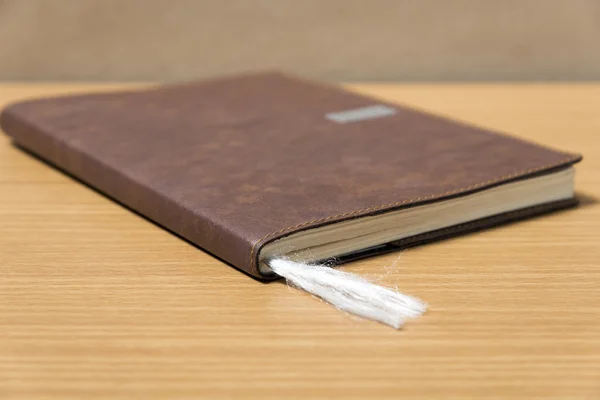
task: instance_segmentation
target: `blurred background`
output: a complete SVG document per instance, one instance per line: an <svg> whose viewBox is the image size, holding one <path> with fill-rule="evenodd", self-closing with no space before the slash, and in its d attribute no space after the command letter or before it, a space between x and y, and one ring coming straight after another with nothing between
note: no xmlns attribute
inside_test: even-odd
<svg viewBox="0 0 600 400"><path fill-rule="evenodd" d="M397 1L389 0L196 0L0 0L0 80L21 81L177 81L261 69L283 69L312 77L334 81L563 81L600 79L600 0L511 0L497 1L463 0L448 1L440 0Z"/></svg>

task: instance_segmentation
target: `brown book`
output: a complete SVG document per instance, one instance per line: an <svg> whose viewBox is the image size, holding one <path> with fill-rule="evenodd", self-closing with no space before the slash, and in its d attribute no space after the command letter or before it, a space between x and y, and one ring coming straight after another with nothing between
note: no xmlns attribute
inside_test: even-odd
<svg viewBox="0 0 600 400"><path fill-rule="evenodd" d="M253 276L266 279L273 277L267 261L275 256L310 262L334 258L343 260L379 253L402 246L427 241L553 210L575 204L572 167L581 157L456 121L327 86L276 73L265 73L116 93L91 94L32 100L8 106L0 117L1 128L22 147L146 217Z"/></svg>

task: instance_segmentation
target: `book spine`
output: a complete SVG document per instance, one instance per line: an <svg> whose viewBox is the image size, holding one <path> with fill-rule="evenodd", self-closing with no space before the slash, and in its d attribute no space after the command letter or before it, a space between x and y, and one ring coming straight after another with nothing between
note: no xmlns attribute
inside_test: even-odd
<svg viewBox="0 0 600 400"><path fill-rule="evenodd" d="M264 279L248 263L250 244L219 226L218 222L202 215L199 211L184 207L165 193L159 192L136 180L134 176L130 176L80 149L47 133L32 121L19 113L19 104L5 108L0 115L0 127L19 146L30 152L137 213L157 223L183 238L249 274ZM237 247L236 251L232 251L232 247Z"/></svg>

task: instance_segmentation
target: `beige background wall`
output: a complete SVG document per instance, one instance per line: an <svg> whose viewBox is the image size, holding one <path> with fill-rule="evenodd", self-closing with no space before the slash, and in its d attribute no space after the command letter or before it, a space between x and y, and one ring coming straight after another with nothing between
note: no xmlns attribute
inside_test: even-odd
<svg viewBox="0 0 600 400"><path fill-rule="evenodd" d="M507 0L503 1L449 0L394 1L390 0L119 0L0 0L0 80L179 80L259 68L282 68L316 77L334 80L571 80L600 79L600 0Z"/></svg>

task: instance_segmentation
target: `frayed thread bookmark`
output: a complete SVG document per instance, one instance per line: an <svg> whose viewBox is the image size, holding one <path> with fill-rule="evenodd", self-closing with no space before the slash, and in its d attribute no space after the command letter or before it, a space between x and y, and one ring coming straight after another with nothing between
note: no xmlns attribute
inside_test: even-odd
<svg viewBox="0 0 600 400"><path fill-rule="evenodd" d="M267 262L273 272L286 279L288 284L301 289L331 304L340 310L368 319L380 322L397 329L403 326L406 321L420 316L427 310L427 304L416 298L370 282L364 278L352 273L342 271L327 266L301 263L283 259L272 259Z"/></svg>

